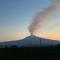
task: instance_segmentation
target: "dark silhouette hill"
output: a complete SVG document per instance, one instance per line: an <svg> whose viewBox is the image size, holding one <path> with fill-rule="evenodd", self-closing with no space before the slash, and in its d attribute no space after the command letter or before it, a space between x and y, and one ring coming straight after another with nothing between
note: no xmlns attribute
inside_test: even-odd
<svg viewBox="0 0 60 60"><path fill-rule="evenodd" d="M48 39L42 38L32 35L30 36L29 36L21 40L12 41L4 42L0 42L0 46L12 46L25 47L34 47L47 46L55 45L60 44L60 41Z"/></svg>

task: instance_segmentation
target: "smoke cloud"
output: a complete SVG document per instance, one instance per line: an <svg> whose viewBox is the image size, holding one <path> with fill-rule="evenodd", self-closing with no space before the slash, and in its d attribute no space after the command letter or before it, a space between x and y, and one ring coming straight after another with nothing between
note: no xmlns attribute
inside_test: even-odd
<svg viewBox="0 0 60 60"><path fill-rule="evenodd" d="M35 16L32 22L29 26L28 28L30 33L33 34L34 34L35 31L39 28L40 28L42 23L48 15L54 12L57 8L58 2L60 5L59 1L60 3L60 0L53 0L53 3L51 4L52 5L47 8L45 8L45 10L41 12L38 12Z"/></svg>

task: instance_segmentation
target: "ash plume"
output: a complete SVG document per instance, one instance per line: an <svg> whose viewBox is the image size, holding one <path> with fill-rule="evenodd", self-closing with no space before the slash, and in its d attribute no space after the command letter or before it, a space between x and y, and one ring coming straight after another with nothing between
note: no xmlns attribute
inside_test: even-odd
<svg viewBox="0 0 60 60"><path fill-rule="evenodd" d="M60 4L60 0L53 0L53 3L51 4L52 5L47 8L45 8L45 10L41 12L38 12L35 16L32 22L29 26L28 28L30 33L33 34L34 34L35 31L39 28L41 28L42 23L48 15L52 14L57 8L57 4L58 6Z"/></svg>

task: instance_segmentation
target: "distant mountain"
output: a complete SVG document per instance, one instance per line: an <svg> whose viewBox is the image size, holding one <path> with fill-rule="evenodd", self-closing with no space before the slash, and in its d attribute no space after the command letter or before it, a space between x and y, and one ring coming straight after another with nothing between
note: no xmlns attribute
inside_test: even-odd
<svg viewBox="0 0 60 60"><path fill-rule="evenodd" d="M4 42L0 42L0 46L13 46L26 47L33 47L46 46L55 45L60 44L60 41L47 39L42 38L32 35L30 36L29 36L21 40L12 41Z"/></svg>

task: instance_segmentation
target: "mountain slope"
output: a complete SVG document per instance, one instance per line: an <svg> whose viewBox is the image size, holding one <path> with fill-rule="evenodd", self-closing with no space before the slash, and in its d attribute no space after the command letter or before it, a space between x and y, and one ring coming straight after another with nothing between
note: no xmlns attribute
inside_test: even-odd
<svg viewBox="0 0 60 60"><path fill-rule="evenodd" d="M36 46L34 47L39 46L46 46L53 45L60 44L60 41L57 41L48 39L40 38L32 35L30 36L29 36L21 40L12 41L4 42L0 42L0 46L12 46L17 45L15 46L20 46L23 47L21 46L26 47L32 47Z"/></svg>

